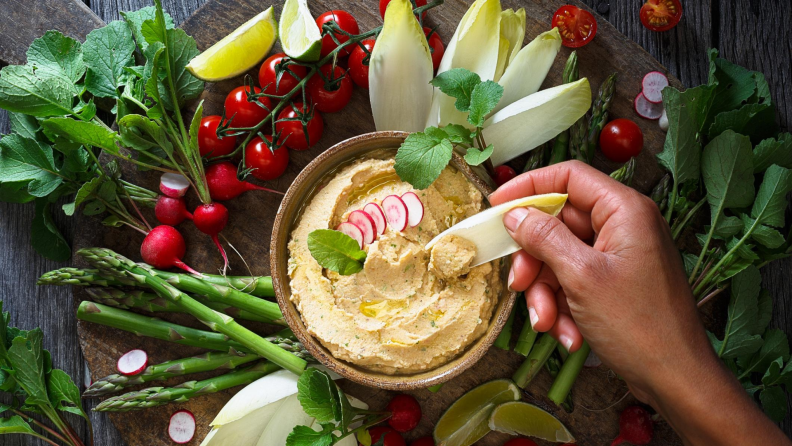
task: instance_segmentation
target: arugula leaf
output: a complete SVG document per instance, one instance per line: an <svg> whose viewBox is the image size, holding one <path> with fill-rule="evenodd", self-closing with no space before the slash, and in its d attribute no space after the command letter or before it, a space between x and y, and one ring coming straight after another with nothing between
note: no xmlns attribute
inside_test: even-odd
<svg viewBox="0 0 792 446"><path fill-rule="evenodd" d="M756 92L756 80L752 71L721 58L714 57L714 76L718 82L713 99L712 110L719 111L729 111L738 108L742 103L750 98ZM715 118L711 115L710 122ZM713 56L717 56L717 51L715 51Z"/></svg>
<svg viewBox="0 0 792 446"><path fill-rule="evenodd" d="M703 86L687 90L683 93L671 87L662 90L663 101L669 122L669 127L662 152L657 155L659 163L670 172L676 185L691 181L698 181L700 173L701 145L696 136L699 131L697 120L693 117L702 115L701 108L711 94L711 89Z"/></svg>
<svg viewBox="0 0 792 446"><path fill-rule="evenodd" d="M489 80L479 83L473 90L470 99L470 105L468 119L469 123L476 127L482 127L486 117L497 105L503 96L504 90L502 86L495 82Z"/></svg>
<svg viewBox="0 0 792 446"><path fill-rule="evenodd" d="M718 357L725 359L735 358L755 353L762 347L762 337L755 333L755 323L758 316L758 301L761 285L761 278L758 268L750 267L743 272L735 276L732 282L731 297L728 308L728 315L723 340L718 340L712 333L708 334Z"/></svg>
<svg viewBox="0 0 792 446"><path fill-rule="evenodd" d="M430 83L434 86L440 89L443 93L456 99L455 105L456 109L462 112L468 112L471 106L473 90L482 82L479 75L464 68L454 68L437 75Z"/></svg>
<svg viewBox="0 0 792 446"><path fill-rule="evenodd" d="M751 232L751 237L759 243L764 246L771 249L777 248L785 243L785 238L779 231L773 228L756 223L756 220L744 214L742 214L740 218L742 219L743 227L746 232Z"/></svg>
<svg viewBox="0 0 792 446"><path fill-rule="evenodd" d="M50 405L45 382L44 361L44 352L42 348L43 332L38 328L30 331L24 336L19 336L12 340L12 344L8 351L8 356L13 369L11 373L17 382L26 391L26 405Z"/></svg>
<svg viewBox="0 0 792 446"><path fill-rule="evenodd" d="M47 198L38 198L35 203L35 214L31 226L31 244L36 251L46 258L56 261L65 261L69 259L71 255L71 250L67 242L59 230L54 223L51 212L51 204Z"/></svg>
<svg viewBox="0 0 792 446"><path fill-rule="evenodd" d="M311 232L308 237L307 242L308 247L311 254L318 263L323 267L336 272L341 275L349 275L354 274L362 270L366 257L365 251L361 250L357 241L345 234L338 231L326 229L318 229Z"/></svg>
<svg viewBox="0 0 792 446"><path fill-rule="evenodd" d="M739 217L729 216L725 216L718 220L717 226L714 231L714 235L720 238L725 239L736 235L744 228L744 222ZM706 228L709 232L709 227Z"/></svg>
<svg viewBox="0 0 792 446"><path fill-rule="evenodd" d="M321 423L335 421L335 413L333 409L337 395L334 388L336 385L327 374L314 368L308 368L300 377L298 381L298 399L302 407L306 414L314 418Z"/></svg>
<svg viewBox="0 0 792 446"><path fill-rule="evenodd" d="M41 122L41 125L45 130L85 146L91 146L100 148L111 153L120 153L116 144L117 134L111 130L104 126L90 121L80 121L69 118L51 118Z"/></svg>
<svg viewBox="0 0 792 446"><path fill-rule="evenodd" d="M788 133L780 134L777 139L769 138L761 141L754 149L754 173L759 173L764 171L769 167L774 164L787 168L792 168L792 134Z"/></svg>
<svg viewBox="0 0 792 446"><path fill-rule="evenodd" d="M87 35L83 50L85 63L88 68L85 82L87 90L98 97L119 98L119 92L118 88L125 73L124 68L133 64L133 55L136 48L130 29L124 21L113 21L104 27L94 30Z"/></svg>
<svg viewBox="0 0 792 446"><path fill-rule="evenodd" d="M15 415L8 418L0 418L0 434L35 434L35 432L27 422L19 415Z"/></svg>
<svg viewBox="0 0 792 446"><path fill-rule="evenodd" d="M751 216L755 219L757 224L764 224L776 227L784 227L784 213L787 205L786 194L792 190L792 170L775 165L769 167L765 173L764 178L757 194L751 212Z"/></svg>
<svg viewBox="0 0 792 446"><path fill-rule="evenodd" d="M448 164L452 158L453 146L448 139L439 139L420 132L410 134L400 147L396 155L394 168L401 179L411 184L417 189L426 189L437 179L442 171Z"/></svg>
<svg viewBox="0 0 792 446"><path fill-rule="evenodd" d="M35 71L33 67L28 65L19 66L15 65L9 65L0 70L0 107L11 112L16 112L38 117L63 116L72 114L72 102L78 92L74 84L65 80L60 76L54 76L45 71L41 72Z"/></svg>
<svg viewBox="0 0 792 446"><path fill-rule="evenodd" d="M86 68L83 61L82 46L79 42L72 38L65 36L58 31L46 31L43 36L34 40L27 51L27 63L36 69L37 74L45 73L57 77L62 77L65 82L76 83L85 75Z"/></svg>
<svg viewBox="0 0 792 446"><path fill-rule="evenodd" d="M294 427L293 431L287 436L286 442L286 446L329 446L333 444L334 438L332 434L323 431L318 432L309 427L299 425Z"/></svg>
<svg viewBox="0 0 792 446"><path fill-rule="evenodd" d="M759 397L764 413L772 420L777 423L781 422L785 418L787 410L787 399L786 392L780 387L776 386L762 390Z"/></svg>
<svg viewBox="0 0 792 446"><path fill-rule="evenodd" d="M164 129L153 121L140 115L132 114L124 117L117 122L121 133L121 141L133 149L146 151L157 146L169 155L173 153L173 147Z"/></svg>
<svg viewBox="0 0 792 446"><path fill-rule="evenodd" d="M52 148L47 145L13 134L0 139L0 182L13 182L28 181L28 193L36 197L44 197L50 194L64 181L59 175L55 164Z"/></svg>
<svg viewBox="0 0 792 446"><path fill-rule="evenodd" d="M768 104L746 104L738 109L720 113L715 118L713 123L709 129L709 139L713 138L726 130L732 130L739 134L752 135L756 132L751 131L751 126L756 126L759 124L755 120L756 117L762 117L761 112L773 107Z"/></svg>
<svg viewBox="0 0 792 446"><path fill-rule="evenodd" d="M755 354L741 357L737 359L737 363L741 370L740 378L748 377L752 373L759 372L764 374L772 362L781 357L784 362L788 360L790 355L789 343L784 332L777 329L768 329L763 338L764 341L759 351Z"/></svg>
<svg viewBox="0 0 792 446"><path fill-rule="evenodd" d="M88 415L82 410L80 393L79 389L65 372L59 369L53 369L47 377L47 385L49 398L52 405L58 410L75 414L80 416L88 420Z"/></svg>
<svg viewBox="0 0 792 446"><path fill-rule="evenodd" d="M135 39L141 51L145 51L148 46L148 43L142 34L141 29L144 22L148 20L155 20L156 16L156 8L153 6L148 6L135 11L123 12L120 13L127 23L130 28ZM175 26L172 17L168 14L164 12L165 24L167 29L173 29Z"/></svg>
<svg viewBox="0 0 792 446"><path fill-rule="evenodd" d="M489 159L492 154L494 150L494 146L490 143L484 150L480 150L474 147L469 148L464 158L467 163L472 166L477 166Z"/></svg>

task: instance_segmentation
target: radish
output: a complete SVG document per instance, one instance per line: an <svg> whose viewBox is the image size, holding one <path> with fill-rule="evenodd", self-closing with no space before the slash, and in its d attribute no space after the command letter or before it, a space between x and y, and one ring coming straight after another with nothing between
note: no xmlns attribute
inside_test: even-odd
<svg viewBox="0 0 792 446"><path fill-rule="evenodd" d="M224 260L224 271L228 264L228 259L225 251L219 241L218 234L224 229L227 224L229 216L227 208L221 204L218 203L202 204L194 210L194 224L200 231L210 236L220 252Z"/></svg>
<svg viewBox="0 0 792 446"><path fill-rule="evenodd" d="M172 173L166 173L161 176L160 185L160 191L168 197L177 198L181 197L185 195L190 185L189 181L183 175Z"/></svg>
<svg viewBox="0 0 792 446"><path fill-rule="evenodd" d="M165 225L161 225L152 229L145 238L141 246L140 253L144 262L158 269L168 269L173 267L177 267L196 275L202 275L181 261L186 251L186 247L183 237L175 228Z"/></svg>
<svg viewBox="0 0 792 446"><path fill-rule="evenodd" d="M651 417L647 411L639 406L630 406L623 410L620 416L619 423L620 431L618 437L612 442L611 446L616 446L626 442L639 446L648 444L652 440L653 434L653 423Z"/></svg>
<svg viewBox="0 0 792 446"><path fill-rule="evenodd" d="M158 198L155 207L155 213L157 220L164 225L176 226L186 219L193 220L193 215L187 211L184 197L174 198L163 195Z"/></svg>
<svg viewBox="0 0 792 446"><path fill-rule="evenodd" d="M400 197L408 209L408 223L410 227L415 227L422 221L424 214L424 207L418 195L413 192L407 192Z"/></svg>
<svg viewBox="0 0 792 446"><path fill-rule="evenodd" d="M187 410L179 410L171 415L168 429L168 433L172 441L178 444L185 444L192 440L195 434L196 426L195 418L191 412Z"/></svg>
<svg viewBox="0 0 792 446"><path fill-rule="evenodd" d="M352 223L348 222L343 222L335 229L349 236L358 242L360 249L362 249L364 245L364 238L363 231L356 225Z"/></svg>
<svg viewBox="0 0 792 446"><path fill-rule="evenodd" d="M387 225L384 213L379 205L375 203L370 203L364 206L363 211L367 213L372 218L375 223L376 229L378 235L382 235L385 231Z"/></svg>
<svg viewBox="0 0 792 446"><path fill-rule="evenodd" d="M126 376L131 376L139 374L145 369L148 363L148 356L145 351L138 349L134 349L121 356L117 362L117 370L122 374Z"/></svg>
<svg viewBox="0 0 792 446"><path fill-rule="evenodd" d="M644 93L639 93L634 100L634 107L637 114L643 118L653 120L657 120L662 116L663 108L662 103L653 103L647 100L643 94Z"/></svg>
<svg viewBox="0 0 792 446"><path fill-rule="evenodd" d="M642 82L642 94L645 96L646 100L652 103L662 103L662 89L669 85L668 78L662 73L657 71L653 71L646 74Z"/></svg>
<svg viewBox="0 0 792 446"><path fill-rule="evenodd" d="M237 167L230 162L221 162L208 167L205 174L211 198L214 200L223 201L232 199L249 190L263 190L283 195L283 193L270 189L256 185L246 181L240 181L237 176Z"/></svg>
<svg viewBox="0 0 792 446"><path fill-rule="evenodd" d="M666 110L664 109L662 114L660 118L659 119L659 125L662 131L668 131L669 125L669 123Z"/></svg>
<svg viewBox="0 0 792 446"><path fill-rule="evenodd" d="M371 244L376 238L377 233L376 224L372 217L367 213L361 210L354 210L348 217L348 221L358 227L362 231L364 244L365 245Z"/></svg>
<svg viewBox="0 0 792 446"><path fill-rule="evenodd" d="M403 200L399 196L391 195L384 198L382 202L382 208L389 226L396 231L403 231L408 225L409 214L408 209Z"/></svg>

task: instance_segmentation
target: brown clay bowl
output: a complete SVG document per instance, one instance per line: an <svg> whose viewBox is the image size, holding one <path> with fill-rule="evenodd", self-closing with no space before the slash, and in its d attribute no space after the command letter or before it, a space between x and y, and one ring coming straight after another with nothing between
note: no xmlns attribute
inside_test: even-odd
<svg viewBox="0 0 792 446"><path fill-rule="evenodd" d="M343 167L362 158L382 158L393 157L396 149L409 134L404 132L375 132L348 139L332 147L313 160L295 179L282 201L274 223L270 259L273 284L278 303L289 326L298 338L318 361L343 377L365 385L392 390L403 390L429 387L450 380L472 366L485 355L507 321L515 301L516 293L509 291L505 286L488 328L484 335L468 347L465 351L449 362L434 369L414 374L391 375L374 372L347 362L334 358L324 346L308 332L292 300L287 265L289 256L287 245L291 233L303 210L317 189L333 174ZM461 158L455 154L451 164L461 171L486 197L492 192L492 188L476 174ZM504 278L506 268L501 274Z"/></svg>

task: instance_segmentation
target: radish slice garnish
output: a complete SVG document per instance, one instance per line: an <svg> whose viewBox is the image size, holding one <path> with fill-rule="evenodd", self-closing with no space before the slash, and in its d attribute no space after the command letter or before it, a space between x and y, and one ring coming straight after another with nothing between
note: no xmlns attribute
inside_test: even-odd
<svg viewBox="0 0 792 446"><path fill-rule="evenodd" d="M352 223L348 222L343 222L335 229L351 237L358 242L360 249L362 249L364 245L364 235L362 230L356 225Z"/></svg>
<svg viewBox="0 0 792 446"><path fill-rule="evenodd" d="M647 101L654 103L662 103L662 89L669 85L668 78L662 73L657 71L653 71L646 74L642 82L642 92Z"/></svg>
<svg viewBox="0 0 792 446"><path fill-rule="evenodd" d="M419 197L413 192L407 192L400 197L408 209L408 223L410 227L415 227L422 221L424 214L424 207Z"/></svg>
<svg viewBox="0 0 792 446"><path fill-rule="evenodd" d="M185 195L190 185L189 181L183 176L179 174L170 173L166 173L161 176L160 187L160 191L165 195L172 198L178 198Z"/></svg>
<svg viewBox="0 0 792 446"><path fill-rule="evenodd" d="M409 211L403 200L399 196L391 195L384 198L382 202L382 208L389 226L394 230L401 232L407 227L409 218Z"/></svg>
<svg viewBox="0 0 792 446"><path fill-rule="evenodd" d="M584 363L584 366L588 368L594 368L598 367L602 365L602 362L598 356L592 351L590 351L588 356Z"/></svg>
<svg viewBox="0 0 792 446"><path fill-rule="evenodd" d="M662 116L663 108L663 103L653 103L648 101L642 93L639 93L634 100L634 107L637 114L643 118L653 120L657 120Z"/></svg>
<svg viewBox="0 0 792 446"><path fill-rule="evenodd" d="M374 203L369 203L362 209L374 220L378 236L379 235L382 235L385 231L387 227L387 223L382 208L378 204Z"/></svg>
<svg viewBox="0 0 792 446"><path fill-rule="evenodd" d="M172 414L168 428L168 433L171 440L178 444L182 444L187 443L193 439L196 428L195 418L191 412L187 410L180 410Z"/></svg>
<svg viewBox="0 0 792 446"><path fill-rule="evenodd" d="M93 383L90 371L87 362L84 362L84 385L86 389L90 387Z"/></svg>
<svg viewBox="0 0 792 446"><path fill-rule="evenodd" d="M139 349L135 349L128 352L119 358L117 364L117 368L120 373L127 376L131 376L139 374L146 368L148 361L148 357L145 351Z"/></svg>
<svg viewBox="0 0 792 446"><path fill-rule="evenodd" d="M364 245L372 244L375 239L377 234L376 224L372 217L367 213L361 210L356 210L348 215L348 221L358 227L362 232Z"/></svg>

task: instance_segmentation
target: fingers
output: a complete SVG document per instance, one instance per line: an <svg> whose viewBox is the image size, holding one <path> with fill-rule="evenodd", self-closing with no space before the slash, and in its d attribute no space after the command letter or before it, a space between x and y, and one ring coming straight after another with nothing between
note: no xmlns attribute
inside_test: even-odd
<svg viewBox="0 0 792 446"><path fill-rule="evenodd" d="M571 205L566 205L562 210L560 217L563 222L567 225L574 235L583 240L589 240L593 238L595 234L592 226L591 215L580 210Z"/></svg>
<svg viewBox="0 0 792 446"><path fill-rule="evenodd" d="M522 250L512 254L512 264L508 280L508 286L510 290L522 292L526 290L537 277L542 267L542 263Z"/></svg>
<svg viewBox="0 0 792 446"><path fill-rule="evenodd" d="M573 319L569 314L559 313L553 326L548 332L553 337L569 352L572 353L576 351L582 346L583 338Z"/></svg>
<svg viewBox="0 0 792 446"><path fill-rule="evenodd" d="M555 295L555 290L547 283L538 281L529 287L525 294L527 307L529 312L529 320L534 330L540 332L545 332L551 329L554 325L558 316Z"/></svg>

